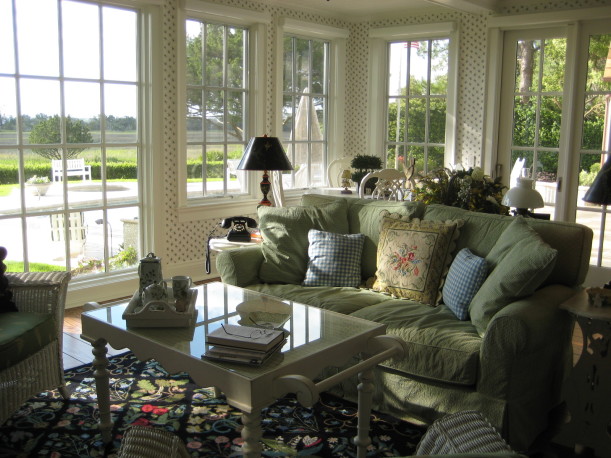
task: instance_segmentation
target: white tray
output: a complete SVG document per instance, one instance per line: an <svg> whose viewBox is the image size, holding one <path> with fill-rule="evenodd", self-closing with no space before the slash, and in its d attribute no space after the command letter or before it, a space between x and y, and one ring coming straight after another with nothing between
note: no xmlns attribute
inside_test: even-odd
<svg viewBox="0 0 611 458"><path fill-rule="evenodd" d="M143 306L141 301L139 291L135 292L122 316L126 320L128 327L183 327L194 326L197 316L197 310L195 307L195 303L197 295L197 289L190 289L188 293L188 306L186 312L178 312L175 307L175 301L173 297L172 289L168 286L167 290L168 294L168 300L151 301Z"/></svg>

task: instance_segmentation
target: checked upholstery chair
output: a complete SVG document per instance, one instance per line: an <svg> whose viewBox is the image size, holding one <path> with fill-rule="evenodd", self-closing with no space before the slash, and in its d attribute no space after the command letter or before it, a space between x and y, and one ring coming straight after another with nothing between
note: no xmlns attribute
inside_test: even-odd
<svg viewBox="0 0 611 458"><path fill-rule="evenodd" d="M71 276L69 272L28 272L26 273L7 273L8 287L18 311L0 313L0 425L26 401L33 396L43 391L58 388L64 399L70 398L65 385L62 354L63 326L63 318L67 288ZM0 277L4 274L5 267L0 256ZM3 248L0 252L7 253Z"/></svg>

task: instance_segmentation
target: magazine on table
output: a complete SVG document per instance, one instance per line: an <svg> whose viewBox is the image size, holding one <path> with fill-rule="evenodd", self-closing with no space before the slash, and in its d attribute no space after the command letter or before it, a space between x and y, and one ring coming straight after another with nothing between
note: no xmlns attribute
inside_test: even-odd
<svg viewBox="0 0 611 458"><path fill-rule="evenodd" d="M204 358L221 361L232 362L254 365L259 365L266 361L270 356L282 349L287 340L286 338L283 338L273 347L266 351L253 350L243 348L220 345L211 346L202 356Z"/></svg>
<svg viewBox="0 0 611 458"><path fill-rule="evenodd" d="M265 352L276 346L281 341L285 339L285 333L281 330L258 328L259 327L244 326L229 324L221 324L221 326L208 334L205 341L209 344L255 350Z"/></svg>

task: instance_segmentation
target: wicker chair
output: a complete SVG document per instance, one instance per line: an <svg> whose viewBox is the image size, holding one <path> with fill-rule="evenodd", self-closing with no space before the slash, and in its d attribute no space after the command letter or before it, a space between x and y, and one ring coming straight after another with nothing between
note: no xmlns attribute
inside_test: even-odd
<svg viewBox="0 0 611 458"><path fill-rule="evenodd" d="M13 295L13 300L19 311L0 314L0 347L3 356L0 362L0 425L26 401L33 396L43 391L58 388L64 399L70 398L65 385L62 354L63 328L63 317L68 283L71 276L69 272L30 272L26 273L7 273L9 288ZM20 339L20 335L16 334L17 325L26 328L30 327L28 336L37 338ZM39 318L42 313L50 315L51 321ZM22 314L29 319L24 321ZM17 354L24 355L21 360Z"/></svg>
<svg viewBox="0 0 611 458"><path fill-rule="evenodd" d="M140 426L136 425L129 428L124 435L118 454L118 458L187 458L191 456L178 436L168 431L147 426Z"/></svg>

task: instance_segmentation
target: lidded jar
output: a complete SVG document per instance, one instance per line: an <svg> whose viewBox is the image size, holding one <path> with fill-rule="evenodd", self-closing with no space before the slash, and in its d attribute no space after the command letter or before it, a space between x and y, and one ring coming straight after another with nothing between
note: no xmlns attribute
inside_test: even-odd
<svg viewBox="0 0 611 458"><path fill-rule="evenodd" d="M140 279L139 290L140 297L142 300L142 293L146 287L152 284L163 282L163 279L161 265L161 258L155 256L155 254L151 252L145 257L140 260L139 268L138 271Z"/></svg>

